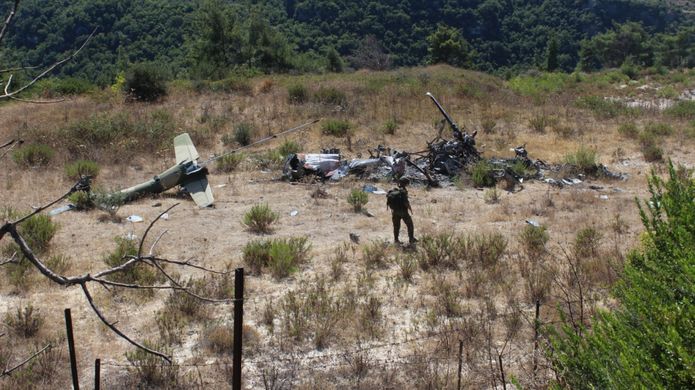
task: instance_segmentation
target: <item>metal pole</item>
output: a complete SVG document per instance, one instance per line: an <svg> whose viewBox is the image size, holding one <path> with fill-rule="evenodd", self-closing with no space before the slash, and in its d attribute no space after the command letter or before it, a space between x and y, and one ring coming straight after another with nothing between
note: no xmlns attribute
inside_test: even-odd
<svg viewBox="0 0 695 390"><path fill-rule="evenodd" d="M241 376L242 354L242 336L243 314L244 271L244 268L237 268L235 271L235 282L234 311L234 334L233 357L233 365L232 388L234 390L241 390Z"/></svg>
<svg viewBox="0 0 695 390"><path fill-rule="evenodd" d="M94 389L96 390L100 390L100 367L101 363L100 359L96 359L95 362L95 382Z"/></svg>
<svg viewBox="0 0 695 390"><path fill-rule="evenodd" d="M457 390L461 390L461 384L462 364L462 363L463 341L459 339L459 346L458 367L458 373Z"/></svg>
<svg viewBox="0 0 695 390"><path fill-rule="evenodd" d="M533 361L533 368L532 372L533 374L534 384L536 383L537 361L538 340L540 323L540 301L537 298L535 308L534 331L534 338Z"/></svg>
<svg viewBox="0 0 695 390"><path fill-rule="evenodd" d="M66 308L64 312L65 312L65 320L66 324L67 338L69 349L69 353L71 368L72 381L74 390L79 390L79 384L77 368L75 347L74 344L74 339L72 325L71 312L69 308Z"/></svg>

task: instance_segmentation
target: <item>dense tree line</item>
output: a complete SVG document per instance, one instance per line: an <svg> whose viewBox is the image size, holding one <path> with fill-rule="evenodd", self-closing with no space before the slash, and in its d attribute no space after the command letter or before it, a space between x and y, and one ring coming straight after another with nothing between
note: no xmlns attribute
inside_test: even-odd
<svg viewBox="0 0 695 390"><path fill-rule="evenodd" d="M237 67L268 72L339 70L345 62L355 67L408 66L442 62L488 71L521 70L533 67L570 71L579 64L586 69L620 65L627 57L639 64L677 66L691 63L682 59L682 54L666 55L692 47L693 28L684 29L689 23L678 10L650 0L435 0L427 2L404 0L202 0L193 2L184 0L50 0L23 0L0 60L3 65L37 64L51 61L77 45L95 26L99 26L98 34L80 58L60 69L63 74L83 77L101 84L108 84L131 63L155 62L172 77L222 77ZM623 37L624 33L651 43L637 47L625 47L627 54L616 54L613 33ZM10 1L0 1L0 11L8 10Z"/></svg>

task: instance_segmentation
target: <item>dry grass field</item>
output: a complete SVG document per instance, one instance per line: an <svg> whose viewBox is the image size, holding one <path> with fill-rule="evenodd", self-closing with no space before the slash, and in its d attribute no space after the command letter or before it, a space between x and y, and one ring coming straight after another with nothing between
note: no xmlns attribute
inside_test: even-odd
<svg viewBox="0 0 695 390"><path fill-rule="evenodd" d="M65 212L53 218L59 227L42 258L65 256L60 268L68 275L91 274L107 267L103 259L116 248L115 237L142 236L147 225L169 206L180 203L155 225L146 247L164 232L155 249L157 256L185 260L220 271L246 266L244 385L252 389L401 388L456 388L460 339L463 346L463 388L491 388L515 381L527 388L544 388L553 376L544 357L547 331L562 322L584 324L598 308L611 308L608 290L618 276L627 251L638 244L642 228L635 199L646 199L649 171L664 172L664 162L646 162L640 138L623 130L630 124L645 134L657 124L669 125L654 141L674 163L694 168L695 126L691 117L649 109L625 109L606 103L602 96L638 102L673 96L695 88L693 71L650 76L631 82L610 73L550 79L543 75L506 81L484 74L444 67L331 75L258 77L225 92L199 91L184 82L171 84L169 96L157 104L124 103L122 95L106 90L45 106L13 102L0 106L0 142L21 136L27 143L46 143L56 151L48 166L24 167L7 154L0 162L0 207L26 212L62 195L74 182L65 176L64 165L78 158L92 159L102 167L94 186L109 191L145 181L174 163L172 136L187 130L192 136L203 159L238 146L229 141L239 123L252 123L257 139L314 119L323 119L314 126L248 149L240 166L226 174L212 165L209 178L216 200L214 208L201 209L174 191L121 206L117 216L142 215L144 223L112 222L99 210ZM106 388L132 388L138 385L166 388L219 388L231 375L232 303L191 302L168 291L142 292L90 287L107 318L139 342L145 340L173 354L175 366L142 355L98 321L78 287L57 287L33 269L19 277L0 268L0 349L0 362L17 362L51 340L58 346L13 376L0 379L0 388L69 387L69 367L64 339L63 308L72 308L80 375L85 386L92 382L94 358L102 358L102 382ZM467 174L444 188L411 187L410 194L418 248L410 251L393 246L390 217L383 195L370 194L365 208L372 216L354 212L346 199L351 190L366 183L352 176L338 182L293 184L280 180L279 162L269 153L288 141L298 142L306 153L337 146L347 159L366 155L379 144L413 152L425 149L441 116L424 92L432 92L460 125L469 131L478 130L477 146L485 157L512 157L511 147L525 144L531 158L558 164L580 147L589 147L610 170L627 174L627 180L592 179L562 189L529 180L518 193L496 189L498 199L490 199L491 190L474 188ZM250 242L306 237L309 257L280 278L267 268L252 270L242 255ZM233 275L219 276L170 265L166 268L202 294L230 298ZM245 213L258 204L267 204L279 217L270 235L256 235L241 224ZM19 335L15 330L17 312L30 304L38 318L36 335ZM350 137L323 136L321 126L328 119L347 120L353 125ZM307 103L289 103L288 88L299 84L310 93ZM534 358L534 301L541 301L539 350ZM134 131L111 138L94 138L98 125L115 132L132 125ZM340 102L312 99L320 89ZM530 229L525 220L537 220L545 229ZM394 183L377 181L376 186L388 190ZM350 232L360 235L360 244L349 241ZM75 138L91 128L93 138ZM311 196L319 189L327 193L323 198ZM10 237L4 237L0 246L10 245Z"/></svg>

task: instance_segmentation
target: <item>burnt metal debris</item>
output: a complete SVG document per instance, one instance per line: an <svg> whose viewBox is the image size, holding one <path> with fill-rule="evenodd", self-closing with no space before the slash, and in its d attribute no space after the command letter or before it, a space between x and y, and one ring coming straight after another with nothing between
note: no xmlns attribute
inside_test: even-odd
<svg viewBox="0 0 695 390"><path fill-rule="evenodd" d="M524 180L539 180L558 187L582 183L586 178L582 173L572 174L577 170L567 164L548 164L541 160L531 160L524 144L509 150L515 153L513 158L492 158L484 161L476 147L476 131L469 133L457 125L433 95L428 92L427 94L442 114L452 130L452 139L443 138L440 133L437 137L427 143L426 149L416 152L397 151L382 145L368 151L370 158L345 160L338 149L327 149L315 154L290 154L285 160L283 171L283 178L291 181L310 180L339 180L349 175L373 181L390 180L406 177L413 182L433 187L449 185L455 177L467 171L468 168L483 161L489 164L489 173L496 182L504 182L508 191L520 189ZM605 166L600 164L590 173L592 176L616 179L626 179L625 175L611 172Z"/></svg>

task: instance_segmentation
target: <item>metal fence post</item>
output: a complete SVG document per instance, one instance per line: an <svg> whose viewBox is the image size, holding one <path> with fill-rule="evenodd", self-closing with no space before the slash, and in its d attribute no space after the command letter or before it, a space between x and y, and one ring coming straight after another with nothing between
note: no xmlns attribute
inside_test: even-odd
<svg viewBox="0 0 695 390"><path fill-rule="evenodd" d="M67 335L67 339L69 348L69 352L71 368L72 381L74 390L79 390L79 384L77 368L76 355L72 325L71 312L69 308L65 308L65 319Z"/></svg>
<svg viewBox="0 0 695 390"><path fill-rule="evenodd" d="M233 358L233 367L232 386L233 390L241 390L242 343L243 307L244 279L244 268L237 268L235 271L235 282L234 311L234 335Z"/></svg>
<svg viewBox="0 0 695 390"><path fill-rule="evenodd" d="M95 362L95 382L94 389L96 390L100 390L100 369L101 363L100 359L96 359Z"/></svg>

